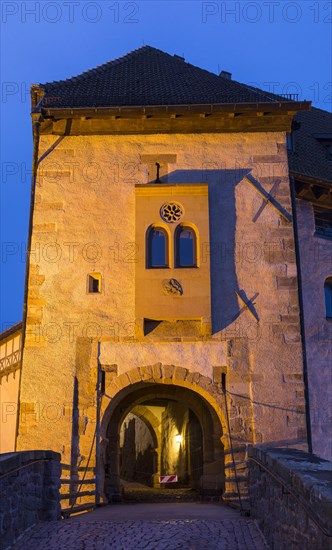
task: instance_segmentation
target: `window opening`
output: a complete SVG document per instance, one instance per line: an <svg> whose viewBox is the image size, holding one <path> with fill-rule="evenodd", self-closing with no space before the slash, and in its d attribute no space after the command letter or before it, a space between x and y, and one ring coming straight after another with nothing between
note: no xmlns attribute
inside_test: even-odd
<svg viewBox="0 0 332 550"><path fill-rule="evenodd" d="M192 228L184 226L180 226L176 233L176 267L196 267L196 236L194 231Z"/></svg>
<svg viewBox="0 0 332 550"><path fill-rule="evenodd" d="M91 293L100 293L101 291L101 275L99 274L89 274L88 277L88 292Z"/></svg>
<svg viewBox="0 0 332 550"><path fill-rule="evenodd" d="M330 277L326 279L324 286L325 296L325 300L326 318L332 320L332 277Z"/></svg>
<svg viewBox="0 0 332 550"><path fill-rule="evenodd" d="M316 235L322 236L326 238L332 239L332 210L326 209L327 208L314 207L315 227Z"/></svg>
<svg viewBox="0 0 332 550"><path fill-rule="evenodd" d="M147 266L150 268L161 268L168 267L167 255L168 249L168 237L166 231L162 228L158 227L154 227L149 230L147 247L148 251Z"/></svg>

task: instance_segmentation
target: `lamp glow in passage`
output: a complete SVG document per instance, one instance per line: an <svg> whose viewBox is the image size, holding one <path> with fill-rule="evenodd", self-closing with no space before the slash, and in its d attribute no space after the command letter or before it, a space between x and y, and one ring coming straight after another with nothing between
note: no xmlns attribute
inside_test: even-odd
<svg viewBox="0 0 332 550"><path fill-rule="evenodd" d="M178 434L176 435L175 436L175 442L181 444L183 439L182 436L183 435Z"/></svg>

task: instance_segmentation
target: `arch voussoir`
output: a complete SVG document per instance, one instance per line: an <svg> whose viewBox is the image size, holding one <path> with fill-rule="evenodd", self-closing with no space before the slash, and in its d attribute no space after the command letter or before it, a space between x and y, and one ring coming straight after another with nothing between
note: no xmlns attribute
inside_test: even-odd
<svg viewBox="0 0 332 550"><path fill-rule="evenodd" d="M162 379L164 382L165 383L173 383L173 379L174 371L175 370L173 365L162 365L161 367Z"/></svg>
<svg viewBox="0 0 332 550"><path fill-rule="evenodd" d="M175 368L174 366L174 371L173 376L174 380L179 381L185 381L187 377L189 370L183 367L176 366Z"/></svg>
<svg viewBox="0 0 332 550"><path fill-rule="evenodd" d="M152 365L146 365L148 366L143 366L139 367L140 372L142 381L148 381L153 380L153 370Z"/></svg>
<svg viewBox="0 0 332 550"><path fill-rule="evenodd" d="M152 378L155 382L159 383L162 378L162 375L161 371L162 367L162 363L160 362L157 363L153 365L152 366Z"/></svg>
<svg viewBox="0 0 332 550"><path fill-rule="evenodd" d="M142 375L140 369L137 367L127 372L127 375L130 382L132 384L138 383L142 381Z"/></svg>
<svg viewBox="0 0 332 550"><path fill-rule="evenodd" d="M126 387L131 384L128 374L129 373L124 373L114 378L113 382L119 389L120 390Z"/></svg>

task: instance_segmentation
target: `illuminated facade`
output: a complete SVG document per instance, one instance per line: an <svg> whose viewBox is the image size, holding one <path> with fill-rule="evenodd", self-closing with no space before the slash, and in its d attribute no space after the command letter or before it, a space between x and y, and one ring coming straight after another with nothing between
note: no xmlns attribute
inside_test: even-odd
<svg viewBox="0 0 332 550"><path fill-rule="evenodd" d="M200 489L204 493L232 498L236 493L235 473L243 495L246 491L246 454L248 444L281 441L291 444L306 444L308 420L306 408L293 210L286 140L295 113L308 110L311 104L280 99L189 65L183 59L146 47L70 80L32 87L32 111L35 145L34 211L31 226L19 422L17 449L50 448L61 453L70 479L76 479L80 467L96 467L98 491L102 500L121 498L120 476L158 485L159 475L177 474L182 485Z"/></svg>

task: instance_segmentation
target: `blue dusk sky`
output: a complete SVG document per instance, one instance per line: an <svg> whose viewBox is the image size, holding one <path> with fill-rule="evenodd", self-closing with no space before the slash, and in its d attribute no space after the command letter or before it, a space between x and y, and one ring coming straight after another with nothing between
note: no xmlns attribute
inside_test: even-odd
<svg viewBox="0 0 332 550"><path fill-rule="evenodd" d="M143 45L150 45L172 54L184 56L186 61L217 74L222 70L231 71L235 80L278 93L298 93L301 100L311 100L314 106L330 111L332 94L331 57L331 33L332 11L330 2L310 0L298 1L279 0L202 2L198 1L73 1L2 1L0 5L1 11L1 265L1 330L22 319L25 269L25 248L28 231L31 176L32 140L29 85L68 78L122 55Z"/></svg>

